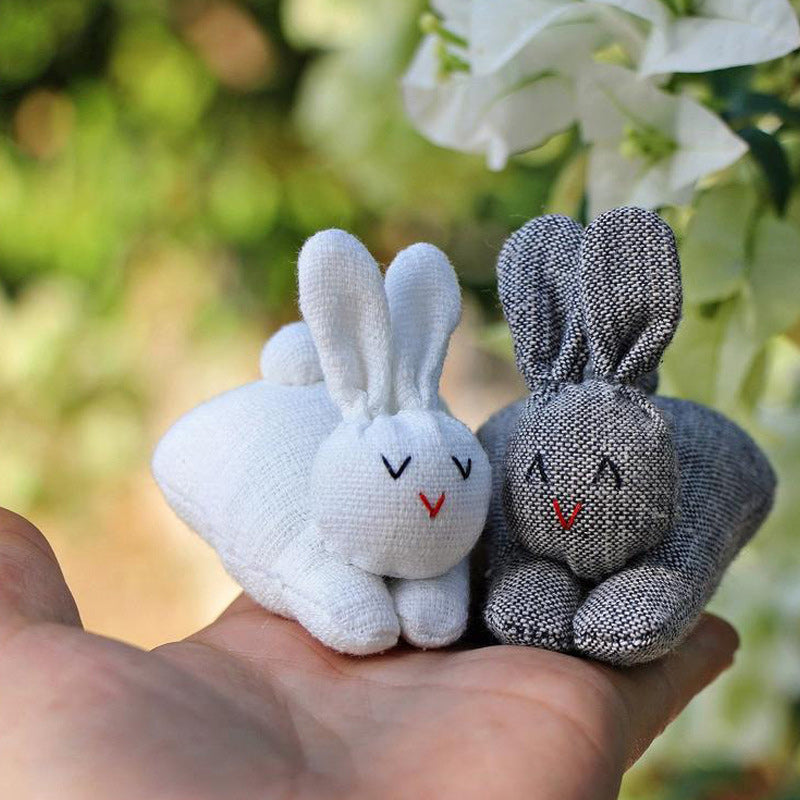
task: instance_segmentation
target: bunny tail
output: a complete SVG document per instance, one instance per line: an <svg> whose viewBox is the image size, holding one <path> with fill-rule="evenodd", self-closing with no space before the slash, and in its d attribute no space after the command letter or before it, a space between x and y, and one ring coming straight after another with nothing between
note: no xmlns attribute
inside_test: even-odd
<svg viewBox="0 0 800 800"><path fill-rule="evenodd" d="M296 322L284 326L273 335L265 344L261 354L260 365L262 376L267 382L278 385L302 386L317 383L324 379L318 356L309 328L304 322Z"/></svg>

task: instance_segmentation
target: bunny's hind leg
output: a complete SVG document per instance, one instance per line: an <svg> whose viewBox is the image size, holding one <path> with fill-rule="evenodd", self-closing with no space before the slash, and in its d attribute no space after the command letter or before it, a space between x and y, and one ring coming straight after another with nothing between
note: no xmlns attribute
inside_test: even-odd
<svg viewBox="0 0 800 800"><path fill-rule="evenodd" d="M634 560L630 565L595 587L579 610L574 621L575 648L587 656L619 665L628 665L650 661L670 651L693 627L733 558L760 526L771 507L775 477L765 457L745 433L718 413L686 401L657 398L659 406L674 419L681 476L681 493L678 517L673 529L658 546Z"/></svg>
<svg viewBox="0 0 800 800"><path fill-rule="evenodd" d="M275 568L282 585L282 601L288 615L295 619L317 639L332 649L351 655L365 655L384 651L395 645L399 636L400 628L391 595L383 578L345 563L324 549L316 536L310 531L298 537L281 556Z"/></svg>
<svg viewBox="0 0 800 800"><path fill-rule="evenodd" d="M562 652L572 650L572 621L584 595L581 584L565 565L537 557L518 546L514 545L505 555L492 576L483 610L485 623L494 636L504 644L535 646Z"/></svg>
<svg viewBox="0 0 800 800"><path fill-rule="evenodd" d="M443 647L457 641L465 631L468 617L469 593L469 559L465 559L443 575L428 579L393 579L389 584L404 640L417 647L426 648Z"/></svg>

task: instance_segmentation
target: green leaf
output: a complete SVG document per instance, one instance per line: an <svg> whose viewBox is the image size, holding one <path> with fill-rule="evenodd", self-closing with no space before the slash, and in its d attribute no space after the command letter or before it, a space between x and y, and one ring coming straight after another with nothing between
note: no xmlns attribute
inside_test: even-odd
<svg viewBox="0 0 800 800"><path fill-rule="evenodd" d="M562 214L573 217L577 216L584 197L588 156L586 150L579 150L565 164L552 186L546 208L546 213L553 214Z"/></svg>
<svg viewBox="0 0 800 800"><path fill-rule="evenodd" d="M797 299L800 295L800 229L793 223L780 219L773 214L766 214L757 221L754 232L752 254L745 282L736 297L726 302L717 314L725 319L715 366L714 405L731 413L744 401L746 406L752 406L760 394L759 363L765 343L771 336L783 332L795 322L800 315Z"/></svg>
<svg viewBox="0 0 800 800"><path fill-rule="evenodd" d="M234 157L227 163L221 164L209 182L208 201L210 213L220 232L226 237L236 242L243 243L257 242L268 234L276 220L280 196L280 184L266 165L252 159Z"/></svg>
<svg viewBox="0 0 800 800"><path fill-rule="evenodd" d="M685 297L689 303L706 303L732 296L740 288L746 269L746 236L757 201L756 194L752 187L744 184L730 184L713 189L701 196L687 229L681 248L681 256Z"/></svg>
<svg viewBox="0 0 800 800"><path fill-rule="evenodd" d="M750 85L755 70L753 66L748 65L707 72L704 76L711 86L715 95L722 97L730 97L743 90Z"/></svg>
<svg viewBox="0 0 800 800"><path fill-rule="evenodd" d="M479 345L484 351L492 354L512 363L514 362L514 352L509 329L505 321L484 325L480 332Z"/></svg>
<svg viewBox="0 0 800 800"><path fill-rule="evenodd" d="M747 290L726 304L726 322L718 354L715 387L715 407L732 412L738 404L740 391L751 369L751 365L762 347L764 339L757 335L757 325L755 307Z"/></svg>
<svg viewBox="0 0 800 800"><path fill-rule="evenodd" d="M755 127L747 127L737 132L748 144L752 155L761 168L767 180L776 209L781 215L784 211L791 189L791 170L787 156L779 140L775 136Z"/></svg>
<svg viewBox="0 0 800 800"><path fill-rule="evenodd" d="M769 361L768 356L768 344L760 348L752 361L741 388L740 397L747 412L752 413L764 393L768 372Z"/></svg>
<svg viewBox="0 0 800 800"><path fill-rule="evenodd" d="M762 217L756 225L749 279L757 326L756 333L762 340L772 335L784 332L796 322L800 315L800 228L793 223L770 214Z"/></svg>
<svg viewBox="0 0 800 800"><path fill-rule="evenodd" d="M666 352L661 371L661 392L707 404L713 404L715 400L715 378L719 346L727 319L723 304L715 313L704 313L697 306L686 306L682 320L675 337Z"/></svg>
<svg viewBox="0 0 800 800"><path fill-rule="evenodd" d="M776 96L753 92L742 91L734 93L731 98L728 107L727 116L737 118L744 118L769 114L775 115L785 123L794 126L800 126L800 110L793 108Z"/></svg>

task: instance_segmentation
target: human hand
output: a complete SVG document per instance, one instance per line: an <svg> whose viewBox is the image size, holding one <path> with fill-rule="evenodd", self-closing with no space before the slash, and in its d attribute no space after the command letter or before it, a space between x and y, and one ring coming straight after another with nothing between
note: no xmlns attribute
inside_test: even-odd
<svg viewBox="0 0 800 800"><path fill-rule="evenodd" d="M603 800L617 796L621 775L687 702L731 663L738 639L730 625L707 615L684 644L662 661L625 671L537 649L506 646L427 652L398 648L382 656L351 658L326 650L295 623L273 616L242 595L211 625L185 639L149 652L82 631L78 612L50 547L32 524L10 512L0 510L0 796L22 800L97 800L101 798L163 800L252 800L256 798L531 798L535 800Z"/></svg>

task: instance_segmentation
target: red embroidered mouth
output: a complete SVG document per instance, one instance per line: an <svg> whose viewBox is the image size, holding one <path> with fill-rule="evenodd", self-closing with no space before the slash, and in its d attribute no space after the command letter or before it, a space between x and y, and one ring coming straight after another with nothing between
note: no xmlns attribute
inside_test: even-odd
<svg viewBox="0 0 800 800"><path fill-rule="evenodd" d="M428 511L431 519L434 519L438 514L442 507L445 500L445 494L442 493L435 505L432 505L424 493L419 494L420 499Z"/></svg>
<svg viewBox="0 0 800 800"><path fill-rule="evenodd" d="M559 523L564 530L569 531L574 524L579 513L583 507L583 503L577 503L574 507L569 519L565 519L558 500L554 498L552 502Z"/></svg>

